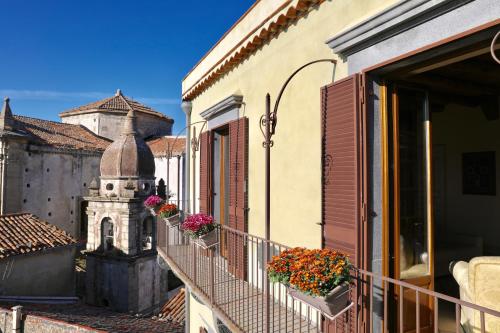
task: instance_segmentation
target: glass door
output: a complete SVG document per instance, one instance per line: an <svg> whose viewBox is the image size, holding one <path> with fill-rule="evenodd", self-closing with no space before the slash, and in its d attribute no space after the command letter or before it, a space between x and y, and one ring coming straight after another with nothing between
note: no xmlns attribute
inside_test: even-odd
<svg viewBox="0 0 500 333"><path fill-rule="evenodd" d="M392 129L392 155L391 172L392 190L391 194L392 214L391 224L392 228L392 243L391 249L393 261L392 275L396 278L426 289L433 290L433 240L432 165L431 122L427 95L425 91L415 89L399 87L393 87L391 103L390 125ZM403 295L399 295L399 291L394 291L399 302L403 299L403 312L404 316L403 331L408 332L414 331L416 327L416 293L410 290L404 290ZM419 298L420 314L420 327L423 332L432 331L432 302L427 296L420 294Z"/></svg>
<svg viewBox="0 0 500 333"><path fill-rule="evenodd" d="M214 139L213 178L213 186L214 190L213 197L213 215L216 221L222 225L228 225L229 183L229 136L227 130L221 130L214 133ZM227 251L227 238L225 232L220 232L220 254L224 257L226 257Z"/></svg>

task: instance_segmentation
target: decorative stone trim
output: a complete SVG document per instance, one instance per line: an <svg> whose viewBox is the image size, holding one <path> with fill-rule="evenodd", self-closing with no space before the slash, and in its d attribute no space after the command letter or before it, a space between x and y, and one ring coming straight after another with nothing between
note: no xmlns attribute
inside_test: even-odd
<svg viewBox="0 0 500 333"><path fill-rule="evenodd" d="M262 23L234 47L230 52L225 55L211 68L198 79L194 84L183 91L183 100L192 100L206 90L212 84L225 74L242 62L273 38L278 35L292 24L302 18L317 6L321 5L326 0L297 0L292 2L285 2L285 4L292 3L289 7L285 7Z"/></svg>
<svg viewBox="0 0 500 333"><path fill-rule="evenodd" d="M381 41L403 32L414 27L470 2L475 0L402 0L381 12L358 24L334 36L326 42L333 51L343 57L346 57Z"/></svg>
<svg viewBox="0 0 500 333"><path fill-rule="evenodd" d="M236 108L239 108L242 104L243 96L239 95L231 95L208 109L200 113L201 117L202 117L206 120L210 120Z"/></svg>

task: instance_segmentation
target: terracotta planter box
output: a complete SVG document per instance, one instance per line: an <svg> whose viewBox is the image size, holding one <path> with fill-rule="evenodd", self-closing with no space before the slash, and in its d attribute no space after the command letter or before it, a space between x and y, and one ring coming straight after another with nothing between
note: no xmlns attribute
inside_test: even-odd
<svg viewBox="0 0 500 333"><path fill-rule="evenodd" d="M210 247L218 243L217 238L217 237L216 228L208 233L199 237L193 240L199 245L206 248Z"/></svg>
<svg viewBox="0 0 500 333"><path fill-rule="evenodd" d="M344 283L331 291L327 296L323 297L316 296L311 296L303 293L293 288L289 288L288 291L291 297L295 299L300 300L316 309L321 311L324 314L332 318L338 314L343 310L349 305L349 283Z"/></svg>
<svg viewBox="0 0 500 333"><path fill-rule="evenodd" d="M180 213L176 213L178 214L171 216L167 218L163 218L163 219L167 224L170 228L175 227L180 224Z"/></svg>

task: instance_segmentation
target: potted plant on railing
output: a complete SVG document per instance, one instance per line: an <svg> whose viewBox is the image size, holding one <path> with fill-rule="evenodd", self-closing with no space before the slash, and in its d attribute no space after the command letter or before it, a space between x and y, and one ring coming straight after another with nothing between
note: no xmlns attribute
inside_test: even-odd
<svg viewBox="0 0 500 333"><path fill-rule="evenodd" d="M144 206L152 211L152 213L156 215L159 209L163 203L164 202L162 198L158 196L154 195L150 195L144 202Z"/></svg>
<svg viewBox="0 0 500 333"><path fill-rule="evenodd" d="M169 227L173 227L177 226L180 222L180 215L176 205L174 204L164 204L159 208L158 213L158 215L166 222Z"/></svg>
<svg viewBox="0 0 500 333"><path fill-rule="evenodd" d="M184 230L185 234L191 238L197 243L201 246L207 248L217 244L217 240L216 225L212 216L201 213L198 214L193 214L188 216L181 225L181 229Z"/></svg>
<svg viewBox="0 0 500 333"><path fill-rule="evenodd" d="M291 297L302 301L319 310L328 317L332 318L346 308L349 304L349 291L351 278L350 273L352 266L347 256L341 252L327 249L319 250L311 250L303 248L295 248L283 251L280 255L274 256L268 264L268 275L271 282L277 283L281 283L286 286Z"/></svg>

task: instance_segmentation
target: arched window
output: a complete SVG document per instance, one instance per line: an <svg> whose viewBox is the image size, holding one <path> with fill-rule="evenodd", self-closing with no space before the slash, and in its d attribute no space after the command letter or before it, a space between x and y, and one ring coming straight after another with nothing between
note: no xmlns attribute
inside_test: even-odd
<svg viewBox="0 0 500 333"><path fill-rule="evenodd" d="M113 249L114 245L114 230L112 220L109 218L105 218L102 220L101 227L101 242L103 250L106 251Z"/></svg>
<svg viewBox="0 0 500 333"><path fill-rule="evenodd" d="M142 223L142 228L141 232L142 240L141 245L142 243L142 250L149 250L153 248L154 233L153 218L154 217L148 216L150 217L145 218L143 222Z"/></svg>

